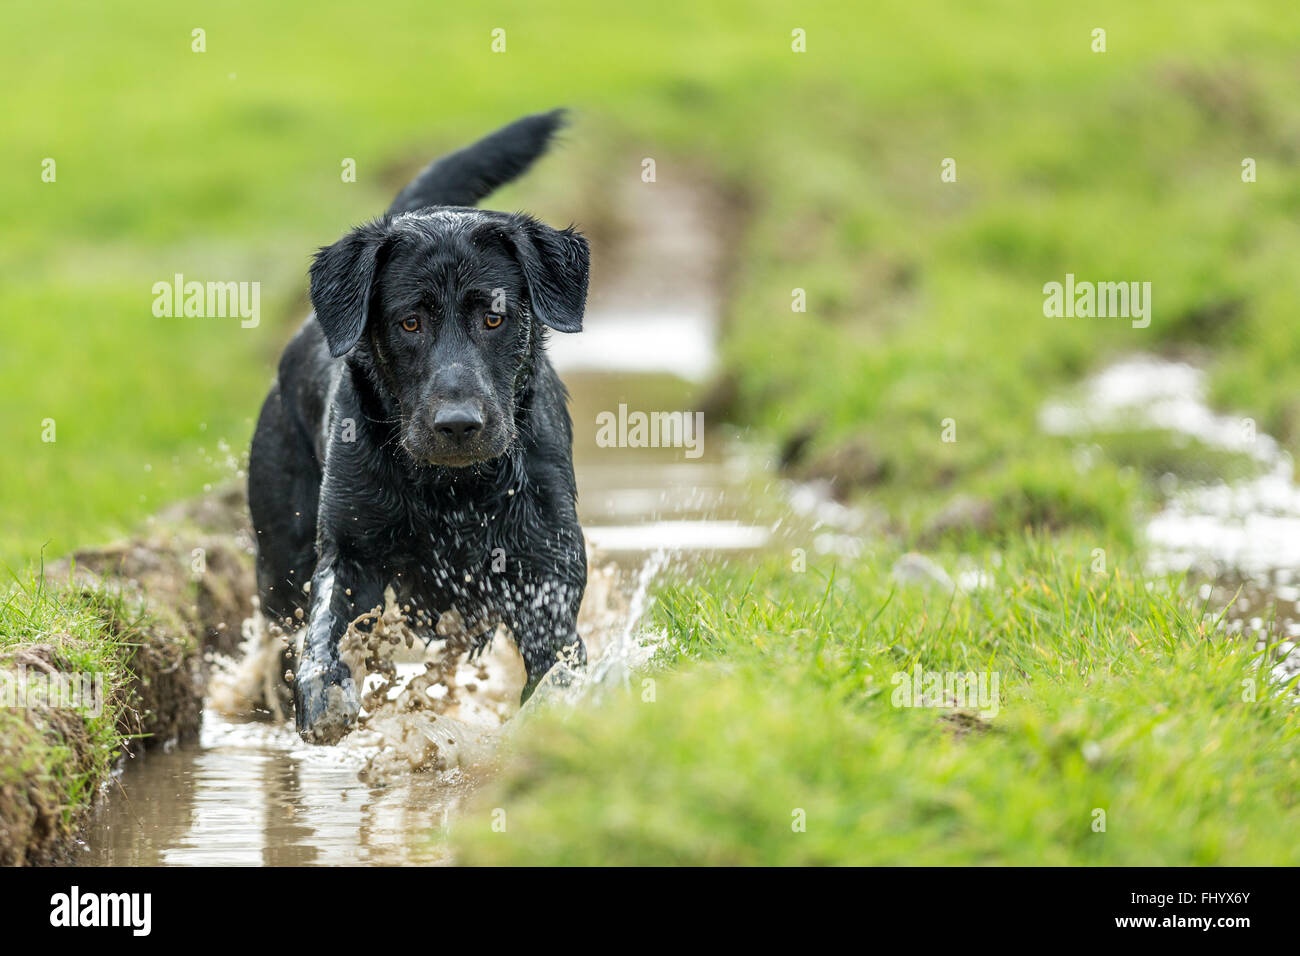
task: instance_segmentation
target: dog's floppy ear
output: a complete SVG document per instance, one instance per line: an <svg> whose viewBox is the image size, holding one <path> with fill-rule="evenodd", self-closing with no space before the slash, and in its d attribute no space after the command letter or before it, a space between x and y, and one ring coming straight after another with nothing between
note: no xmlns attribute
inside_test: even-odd
<svg viewBox="0 0 1300 956"><path fill-rule="evenodd" d="M526 283L533 314L542 323L560 332L581 332L588 285L590 255L587 240L571 227L558 231L528 216L517 216L510 234Z"/></svg>
<svg viewBox="0 0 1300 956"><path fill-rule="evenodd" d="M359 227L330 246L321 248L316 254L310 269L310 296L317 320L324 334L332 356L339 357L351 350L363 334L368 318L372 286L381 251L389 234L387 220L379 220Z"/></svg>

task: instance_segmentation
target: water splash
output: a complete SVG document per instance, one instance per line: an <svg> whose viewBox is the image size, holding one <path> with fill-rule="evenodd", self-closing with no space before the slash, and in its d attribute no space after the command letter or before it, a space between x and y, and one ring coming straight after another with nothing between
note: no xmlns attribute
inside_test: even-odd
<svg viewBox="0 0 1300 956"><path fill-rule="evenodd" d="M664 635L644 630L642 620L651 603L650 589L655 579L668 563L669 552L661 550L650 555L635 574L622 624L608 632L613 637L598 645L585 668L576 668L562 660L543 680L521 714L524 718L557 705L574 708L584 704L597 703L615 690L630 691L632 675L649 663Z"/></svg>
<svg viewBox="0 0 1300 956"><path fill-rule="evenodd" d="M409 774L477 769L493 764L508 726L519 710L518 701L526 678L522 662L506 631L498 629L481 653L470 655L479 635L467 632L455 611L444 613L435 627L441 639L426 644L409 626L406 609L399 607L390 590L383 611L363 615L351 624L340 644L340 653L362 690L362 711L357 726L335 747L361 762L361 776L372 786L390 786ZM571 708L600 698L612 688L629 688L632 673L650 660L655 643L639 632L654 580L668 563L668 552L659 550L647 558L632 575L617 564L593 560L578 623L590 650L588 667L577 668L562 660L544 679L528 704L528 713L560 703ZM243 653L238 659L216 659L209 706L225 717L240 718L255 710L267 713L277 730L293 734L277 704L284 641L301 642L302 630L285 636L256 616L245 622Z"/></svg>

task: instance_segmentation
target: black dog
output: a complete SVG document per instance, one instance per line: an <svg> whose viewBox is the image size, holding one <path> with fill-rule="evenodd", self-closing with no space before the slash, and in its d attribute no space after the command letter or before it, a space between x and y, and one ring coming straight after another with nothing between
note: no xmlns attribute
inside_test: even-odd
<svg viewBox="0 0 1300 956"><path fill-rule="evenodd" d="M454 608L471 632L490 634L498 622L509 627L527 668L526 700L566 647L573 662L586 663L575 620L587 581L584 541L577 519L567 393L544 352L546 327L569 333L581 330L590 258L586 240L572 229L555 230L527 216L470 209L493 189L519 175L544 151L563 118L556 112L523 118L465 149L433 163L400 193L388 213L318 252L309 273L313 313L286 349L253 437L248 477L250 510L258 541L257 575L261 607L269 622L289 622L306 612L308 630L292 681L297 730L308 741L333 742L347 731L359 711L358 689L338 652L339 639L352 621L383 604L387 586L427 625Z"/></svg>

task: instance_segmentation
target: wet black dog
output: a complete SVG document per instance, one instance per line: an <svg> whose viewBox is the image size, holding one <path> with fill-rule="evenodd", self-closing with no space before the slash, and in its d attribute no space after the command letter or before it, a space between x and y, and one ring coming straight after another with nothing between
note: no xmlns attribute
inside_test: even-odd
<svg viewBox="0 0 1300 956"><path fill-rule="evenodd" d="M485 641L499 622L510 628L527 668L525 701L565 648L573 661L586 662L575 619L586 583L585 548L577 518L567 394L544 351L546 328L575 333L582 327L590 259L586 240L571 229L555 230L527 216L470 209L493 189L522 173L546 148L563 117L558 111L522 119L467 148L433 163L400 193L388 213L318 252L310 271L313 312L287 348L260 416L249 457L249 502L258 545L258 587L263 614L272 622L290 622L305 612L308 628L292 682L297 727L307 741L332 742L344 734L359 712L358 689L339 655L339 639L354 619L382 605L387 586L428 625L453 608Z"/></svg>

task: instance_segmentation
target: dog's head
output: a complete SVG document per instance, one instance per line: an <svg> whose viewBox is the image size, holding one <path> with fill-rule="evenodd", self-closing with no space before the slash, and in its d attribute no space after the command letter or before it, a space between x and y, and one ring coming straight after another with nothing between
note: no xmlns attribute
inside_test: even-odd
<svg viewBox="0 0 1300 956"><path fill-rule="evenodd" d="M465 208L437 208L378 220L357 229L317 254L311 268L311 300L331 353L359 363L398 413L401 446L417 462L460 468L502 455L515 437L517 404L542 345L541 325L565 332L580 332L588 284L589 252L586 240L572 229L555 230L523 214L505 214Z"/></svg>

